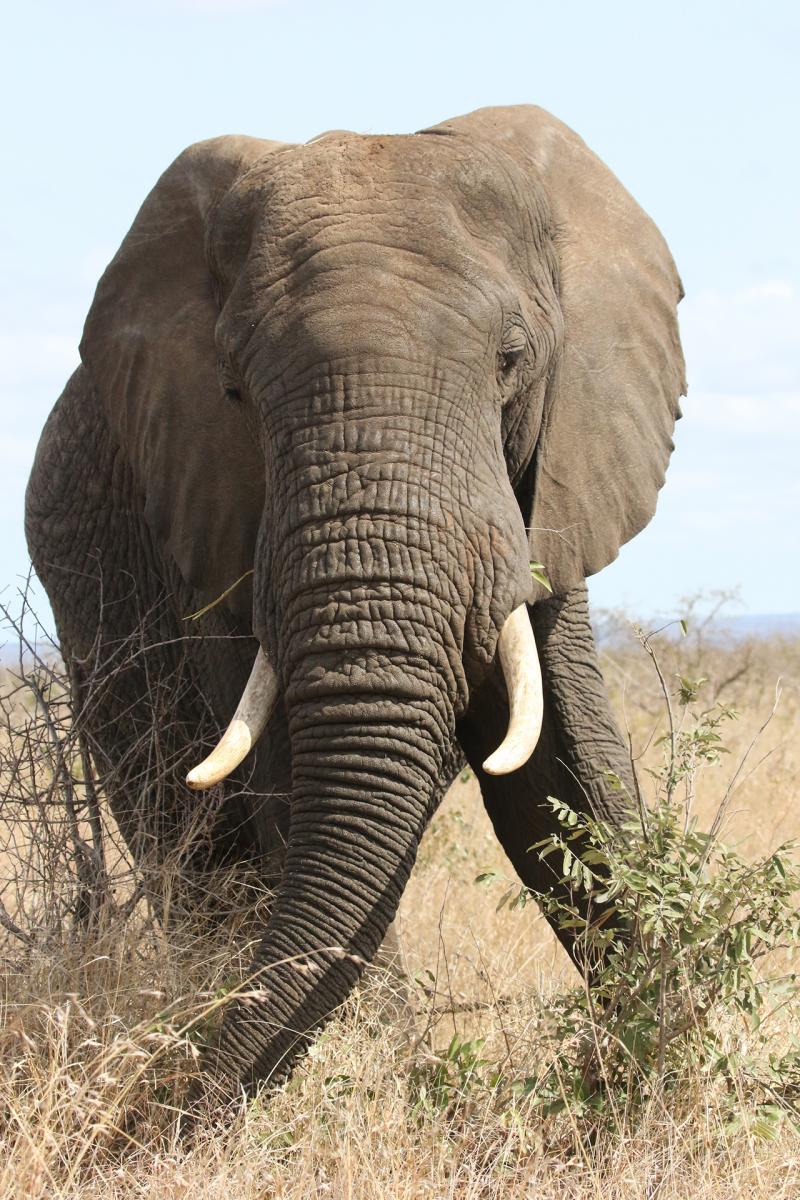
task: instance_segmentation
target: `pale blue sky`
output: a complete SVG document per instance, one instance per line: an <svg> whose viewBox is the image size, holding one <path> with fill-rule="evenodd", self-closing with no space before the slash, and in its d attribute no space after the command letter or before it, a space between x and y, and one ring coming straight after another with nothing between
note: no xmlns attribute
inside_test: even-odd
<svg viewBox="0 0 800 1200"><path fill-rule="evenodd" d="M156 177L185 145L200 138L235 132L295 141L334 127L383 132L410 131L486 104L539 103L573 126L608 163L660 225L678 262L687 292L681 315L691 391L655 521L591 585L596 604L628 606L642 615L673 610L679 594L740 584L750 612L798 611L800 494L800 171L798 164L800 8L791 2L630 3L432 0L391 4L313 0L28 1L3 15L4 185L1 190L0 423L0 584L12 585L27 564L21 518L24 487L39 430L74 363L83 320L97 279Z"/></svg>

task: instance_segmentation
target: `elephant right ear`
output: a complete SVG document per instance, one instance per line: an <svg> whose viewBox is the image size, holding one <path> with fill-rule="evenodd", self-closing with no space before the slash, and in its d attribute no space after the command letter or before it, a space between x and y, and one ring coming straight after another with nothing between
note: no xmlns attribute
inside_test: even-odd
<svg viewBox="0 0 800 1200"><path fill-rule="evenodd" d="M207 227L216 206L238 177L283 144L254 138L225 136L192 145L167 169L145 201L120 248L100 280L86 322L80 348L82 358L113 435L130 464L144 507L145 518L159 543L174 560L186 582L211 600L251 568L265 487L263 458L239 413L221 397L214 333L219 310L206 255ZM248 588L232 593L231 602L249 618Z"/></svg>

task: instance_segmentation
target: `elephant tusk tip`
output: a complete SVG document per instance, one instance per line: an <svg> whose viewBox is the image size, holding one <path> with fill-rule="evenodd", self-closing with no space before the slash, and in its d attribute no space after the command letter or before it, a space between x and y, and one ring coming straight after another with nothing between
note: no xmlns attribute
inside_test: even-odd
<svg viewBox="0 0 800 1200"><path fill-rule="evenodd" d="M519 742L508 739L499 747L483 762L482 767L487 774L497 776L510 774L524 766L532 754L538 740L539 727Z"/></svg>
<svg viewBox="0 0 800 1200"><path fill-rule="evenodd" d="M484 772L493 776L501 776L512 773L520 764L509 764L498 760L494 754L486 759L482 765Z"/></svg>
<svg viewBox="0 0 800 1200"><path fill-rule="evenodd" d="M203 768L205 764L201 764L189 771L186 777L185 782L188 787L193 790L204 790L213 785L217 781L207 777L206 773Z"/></svg>
<svg viewBox="0 0 800 1200"><path fill-rule="evenodd" d="M221 740L209 756L187 774L186 779L187 786L193 790L203 790L222 782L241 764L254 744L253 731L245 722L239 719L233 719Z"/></svg>
<svg viewBox="0 0 800 1200"><path fill-rule="evenodd" d="M261 735L274 709L278 695L277 677L263 650L259 649L245 689L234 716L217 745L210 755L186 775L186 785L193 790L204 790L222 782L242 763Z"/></svg>

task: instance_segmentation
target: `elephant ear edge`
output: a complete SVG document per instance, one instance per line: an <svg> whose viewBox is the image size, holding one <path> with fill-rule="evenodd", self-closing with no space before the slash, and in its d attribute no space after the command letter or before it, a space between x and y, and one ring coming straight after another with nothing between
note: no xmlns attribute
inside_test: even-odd
<svg viewBox="0 0 800 1200"><path fill-rule="evenodd" d="M211 600L251 568L265 485L262 454L233 406L226 404L220 392L214 336L218 307L206 255L207 225L215 207L237 178L283 144L242 136L224 136L191 145L168 167L144 202L122 244L100 280L86 321L79 351L114 438L129 461L144 507L144 516L157 541L173 559L186 582ZM233 593L232 606L249 620L249 587Z"/></svg>
<svg viewBox="0 0 800 1200"><path fill-rule="evenodd" d="M562 595L615 559L622 545L638 533L653 516L673 445L674 422L680 415L679 397L686 393L685 369L677 321L677 306L684 293L672 256L661 233L613 174L571 129L536 105L481 109L436 128L472 136L501 147L547 193L560 261L560 298L564 321L564 344L548 387L542 424L533 462L533 501L529 519L531 557L543 563L555 593Z"/></svg>

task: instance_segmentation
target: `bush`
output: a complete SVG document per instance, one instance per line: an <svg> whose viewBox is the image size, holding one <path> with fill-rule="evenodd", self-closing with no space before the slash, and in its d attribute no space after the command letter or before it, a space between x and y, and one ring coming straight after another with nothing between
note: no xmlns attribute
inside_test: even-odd
<svg viewBox="0 0 800 1200"><path fill-rule="evenodd" d="M699 828L692 811L697 773L702 764L717 764L725 752L723 730L738 714L721 704L697 710L706 680L678 676L674 695L669 691L649 636L636 631L658 677L668 720L662 766L651 773L656 793L649 808L640 794L630 798L635 815L619 830L574 811L554 797L549 799L560 831L529 849L552 862L569 896L507 886L498 906L522 907L533 898L561 930L577 932L587 970L584 985L556 998L544 1035L549 1053L541 1072L509 1084L516 1103L521 1096L543 1116L565 1113L587 1122L588 1129L635 1120L647 1106L687 1096L689 1080L714 1092L728 1128L744 1126L767 1137L783 1122L800 1120L800 1045L775 1048L772 1015L798 997L797 975L780 967L780 951L792 954L800 933L796 903L800 874L790 842L755 861L748 861L719 837L733 790L754 742L737 768L707 833ZM489 871L476 880L488 884L498 877ZM609 774L608 785L620 789L620 779Z"/></svg>

